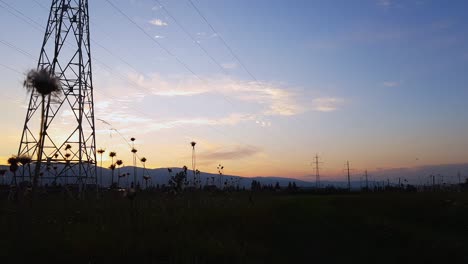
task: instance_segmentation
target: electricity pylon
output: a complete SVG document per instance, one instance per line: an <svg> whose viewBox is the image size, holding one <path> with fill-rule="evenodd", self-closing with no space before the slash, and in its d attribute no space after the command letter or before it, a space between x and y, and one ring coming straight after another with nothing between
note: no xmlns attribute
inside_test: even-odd
<svg viewBox="0 0 468 264"><path fill-rule="evenodd" d="M84 187L89 183L97 184L95 123L93 93L90 40L88 0L52 0L48 21L38 62L37 69L45 69L59 78L63 92L59 98L52 98L48 96L44 101L45 107L43 137L42 141L38 139L40 127L41 108L42 100L37 91L32 92L30 98L19 148L18 155L26 155L32 158L32 162L39 166L41 174L41 180L48 182L77 184L80 188ZM42 148L42 155L37 154Z"/></svg>
<svg viewBox="0 0 468 264"><path fill-rule="evenodd" d="M314 158L314 166L315 170L316 184L316 188L319 189L321 187L320 174L319 162L320 164L319 159L318 153Z"/></svg>
<svg viewBox="0 0 468 264"><path fill-rule="evenodd" d="M365 175L366 187L366 191L369 191L369 187L368 176L368 172L369 171L365 170Z"/></svg>
<svg viewBox="0 0 468 264"><path fill-rule="evenodd" d="M346 164L347 168L347 182L348 190L350 193L351 189L350 174L350 165L348 160Z"/></svg>

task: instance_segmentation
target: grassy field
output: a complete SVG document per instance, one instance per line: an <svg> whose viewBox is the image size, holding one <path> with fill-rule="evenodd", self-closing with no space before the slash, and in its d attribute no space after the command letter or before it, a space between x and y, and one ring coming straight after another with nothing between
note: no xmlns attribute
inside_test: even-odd
<svg viewBox="0 0 468 264"><path fill-rule="evenodd" d="M102 199L74 200L55 197L45 197L31 205L27 202L14 203L1 199L0 234L0 252L2 263L21 262L34 258L51 262L97 263L110 262L167 263L311 263L315 261L354 263L395 263L399 262L434 263L468 263L468 195L464 193L392 193L329 195L254 193L251 200L246 193L188 193L177 196L160 193L140 193L133 202L109 193Z"/></svg>

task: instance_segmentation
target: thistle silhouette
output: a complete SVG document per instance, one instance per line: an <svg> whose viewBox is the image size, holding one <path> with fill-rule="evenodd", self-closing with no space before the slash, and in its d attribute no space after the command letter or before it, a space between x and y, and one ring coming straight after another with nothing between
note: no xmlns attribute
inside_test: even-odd
<svg viewBox="0 0 468 264"><path fill-rule="evenodd" d="M39 135L37 145L37 160L33 177L33 192L36 188L38 183L38 179L40 172L45 138L47 126L46 105L49 105L52 98L58 97L61 93L61 85L59 79L52 74L50 70L44 69L37 70L32 70L28 72L24 81L23 85L29 93L37 93L41 98L41 115Z"/></svg>

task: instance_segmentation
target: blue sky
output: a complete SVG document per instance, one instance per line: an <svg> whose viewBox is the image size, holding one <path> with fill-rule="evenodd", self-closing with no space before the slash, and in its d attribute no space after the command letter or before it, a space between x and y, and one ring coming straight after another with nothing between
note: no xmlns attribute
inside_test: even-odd
<svg viewBox="0 0 468 264"><path fill-rule="evenodd" d="M90 1L91 26L96 113L127 137L135 136L151 167L181 166L190 163L190 140L197 140L200 169L213 172L219 163L224 163L227 173L246 175L275 175L305 177L313 171L309 163L317 152L322 157L324 172L331 177L341 175L345 160L350 160L356 170L403 167L466 162L468 151L468 114L466 100L468 96L468 22L466 1L382 0L342 1L223 1L191 0L215 29L216 35L187 0L109 0L135 22L145 33L129 21L105 1ZM44 28L47 18L49 1L1 0L0 5L0 54L0 76L3 81L0 87L7 100L1 105L3 130L5 140L0 151L2 159L17 151L27 97L21 87L22 73L35 66L42 42ZM98 146L115 150L130 159L125 143L104 124L98 122ZM222 41L227 43L241 62L237 61ZM20 54L15 48L31 54L33 58Z"/></svg>

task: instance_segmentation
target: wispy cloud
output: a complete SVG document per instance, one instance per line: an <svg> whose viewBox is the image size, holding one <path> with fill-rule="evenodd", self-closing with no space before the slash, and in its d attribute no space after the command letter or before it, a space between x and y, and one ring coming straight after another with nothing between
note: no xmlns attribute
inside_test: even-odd
<svg viewBox="0 0 468 264"><path fill-rule="evenodd" d="M163 118L146 113L144 113L135 106L142 101L143 97L126 92L121 94L123 96L110 98L106 96L98 95L96 99L95 110L102 120L117 127L111 127L106 123L104 129L97 134L107 134L111 128L116 128L125 133L137 134L143 131L146 133L168 129L189 126L233 126L243 122L251 121L254 122L260 119L256 114L242 113L232 113L225 116L217 117L208 117L202 116L189 118L180 116L167 117ZM260 122L259 126L263 126Z"/></svg>
<svg viewBox="0 0 468 264"><path fill-rule="evenodd" d="M106 80L106 84L99 84L103 92L96 94L96 113L110 123L125 129L124 132L135 134L145 131L145 133L188 126L234 126L241 123L250 122L266 129L272 126L273 117L285 117L297 115L311 110L325 112L337 110L343 99L331 97L315 98L311 107L305 101L303 91L287 88L282 85L265 82L252 82L236 80L229 78L217 78L207 79L205 83L193 78L177 76L173 77L163 77L158 74L143 75L133 74L128 74L128 84L115 80ZM178 112L171 116L160 116L151 112L145 112L138 107L142 103L147 104L151 101L166 100L167 97L214 96L219 97L219 93L232 103L234 107L224 109L221 113L218 109L209 114L205 111L199 114L193 113L187 116ZM217 106L206 105L206 109ZM108 133L108 129L101 132Z"/></svg>
<svg viewBox="0 0 468 264"><path fill-rule="evenodd" d="M160 19L154 19L148 22L153 25L162 27L164 26L168 26L168 23L163 21Z"/></svg>
<svg viewBox="0 0 468 264"><path fill-rule="evenodd" d="M306 43L306 47L317 52L331 52L342 49L346 49L350 47L368 45L379 45L380 49L382 45L386 45L400 42L414 36L414 30L409 27L401 28L393 25L387 26L372 24L361 24L357 26L350 26L350 28L332 35L321 38L314 38L307 42Z"/></svg>
<svg viewBox="0 0 468 264"><path fill-rule="evenodd" d="M392 0L377 0L377 5L380 6L387 8L391 6L392 6L393 3Z"/></svg>
<svg viewBox="0 0 468 264"><path fill-rule="evenodd" d="M283 88L275 84L263 82L245 82L241 83L235 82L230 82L225 85L226 92L232 96L240 100L257 103L266 107L262 114L269 116L292 116L305 112L305 107L300 104L297 97L298 97L293 90Z"/></svg>
<svg viewBox="0 0 468 264"><path fill-rule="evenodd" d="M338 110L340 105L344 102L344 100L340 98L328 97L324 97L320 98L316 98L314 99L312 104L313 106L313 110L321 112L330 112Z"/></svg>
<svg viewBox="0 0 468 264"><path fill-rule="evenodd" d="M229 115L225 117L217 118L210 118L204 117L192 118L186 119L188 118L175 118L167 120L159 120L148 126L147 128L151 130L155 131L163 129L167 129L174 128L187 125L200 126L206 125L217 126L221 125L222 126L228 125L232 126L245 121L250 121L255 120L255 115L235 113Z"/></svg>
<svg viewBox="0 0 468 264"><path fill-rule="evenodd" d="M224 63L220 65L225 69L233 69L237 68L238 65L236 63L232 62L233 63Z"/></svg>
<svg viewBox="0 0 468 264"><path fill-rule="evenodd" d="M157 11L161 9L163 7L159 5L155 5L157 6L153 6L152 9L153 11Z"/></svg>
<svg viewBox="0 0 468 264"><path fill-rule="evenodd" d="M197 38L202 39L209 39L213 38L218 37L217 33L208 34L205 32L198 32L196 33L197 37Z"/></svg>
<svg viewBox="0 0 468 264"><path fill-rule="evenodd" d="M269 127L271 126L271 122L269 121L256 120L255 123L261 126L262 127Z"/></svg>
<svg viewBox="0 0 468 264"><path fill-rule="evenodd" d="M147 77L140 75L130 75L130 80L151 91L153 95L160 96L190 96L211 93L220 93L228 99L230 98L247 102L255 103L264 107L262 114L266 115L283 116L290 116L300 114L306 110L299 102L296 94L291 89L287 89L276 84L265 82L247 82L228 78L220 79L213 79L207 80L206 84L197 82L192 79L187 79L174 83L164 80L159 74L153 74Z"/></svg>
<svg viewBox="0 0 468 264"><path fill-rule="evenodd" d="M203 152L197 155L199 158L205 160L212 160L216 161L229 160L233 160L247 158L255 155L261 152L261 149L257 147L249 145L237 145L239 146L234 146L219 148L208 151Z"/></svg>
<svg viewBox="0 0 468 264"><path fill-rule="evenodd" d="M400 86L400 83L395 81L385 81L387 82L383 82L383 86L388 87L396 87Z"/></svg>
<svg viewBox="0 0 468 264"><path fill-rule="evenodd" d="M436 21L431 24L431 28L436 31L443 31L451 28L454 24L455 23L451 20L445 19L447 20L440 20Z"/></svg>

